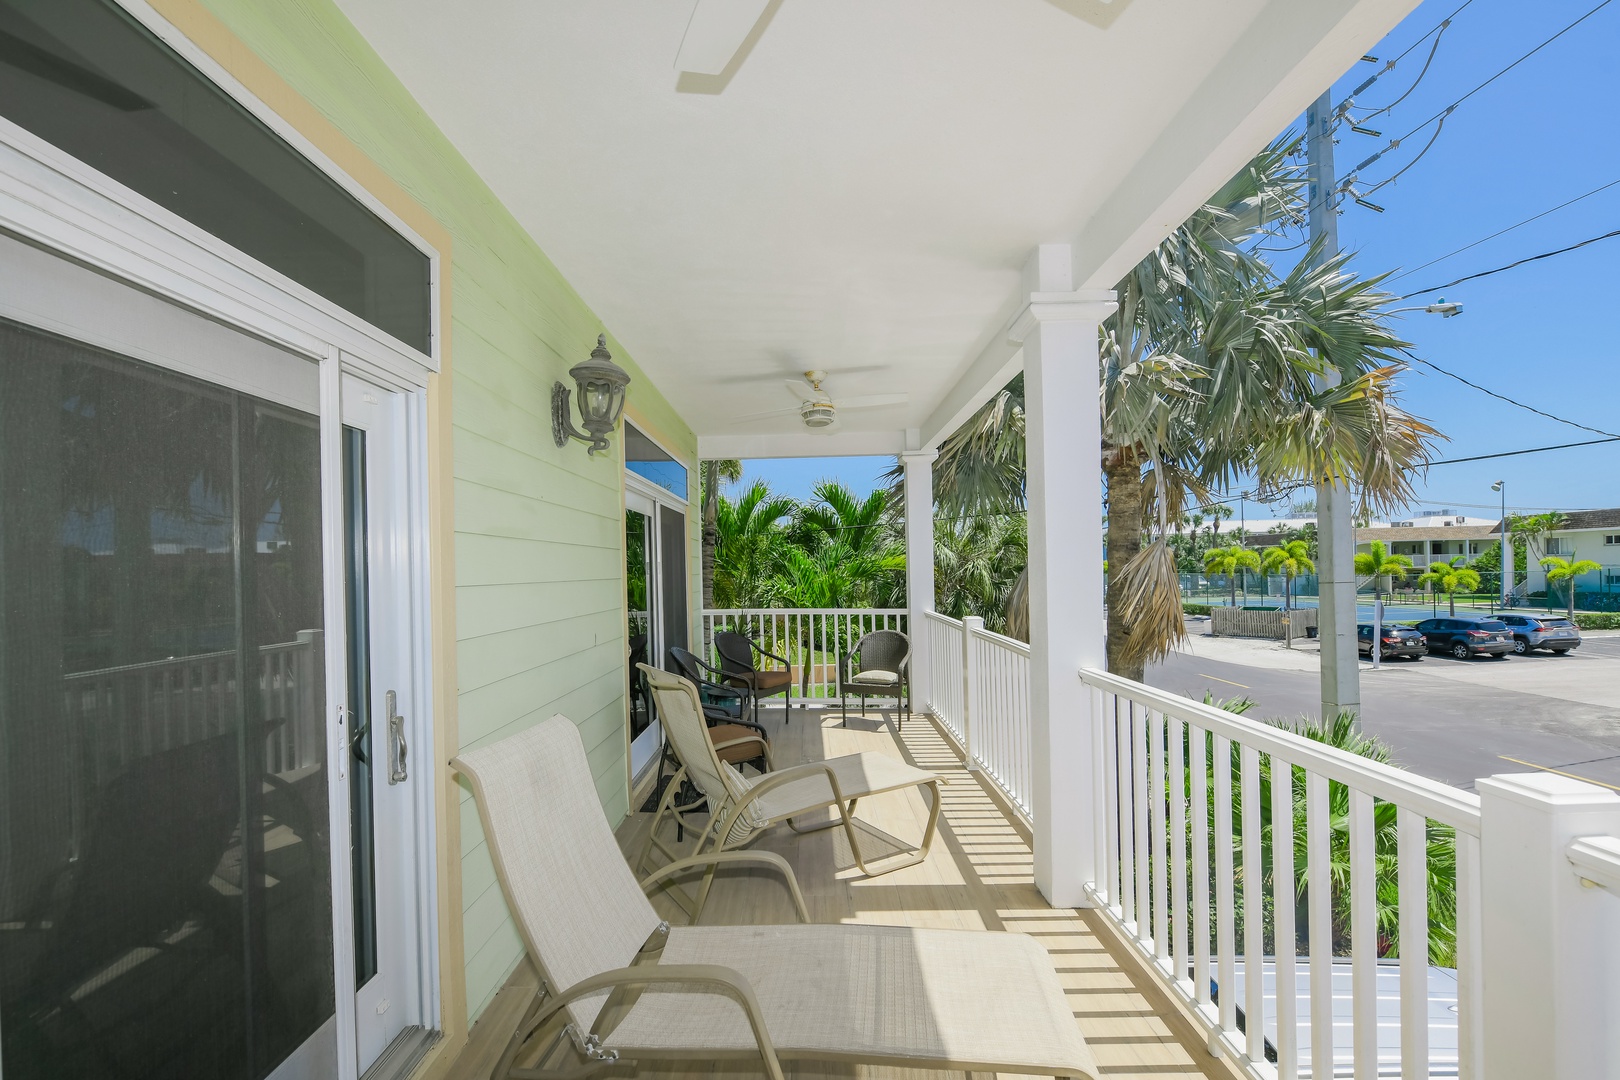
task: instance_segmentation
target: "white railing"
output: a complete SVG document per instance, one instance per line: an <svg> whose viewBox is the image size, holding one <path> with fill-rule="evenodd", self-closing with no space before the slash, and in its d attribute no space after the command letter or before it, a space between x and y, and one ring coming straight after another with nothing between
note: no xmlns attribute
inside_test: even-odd
<svg viewBox="0 0 1620 1080"><path fill-rule="evenodd" d="M1097 717L1093 748L1102 765L1094 823L1101 868L1093 898L1206 1024L1212 1041L1256 1075L1332 1077L1480 1075L1482 1057L1480 799L1473 794L1100 671L1080 673ZM1430 959L1457 970L1457 1060L1430 1044ZM1399 955L1398 1040L1393 1017L1383 1017L1386 1033L1380 1040L1380 957ZM1439 909L1440 923L1431 925L1430 880L1455 888L1455 913ZM1350 969L1348 1009L1335 1007L1334 972ZM1265 993L1266 984L1301 987L1304 994ZM1308 920L1303 948L1296 933L1296 909Z"/></svg>
<svg viewBox="0 0 1620 1080"><path fill-rule="evenodd" d="M838 663L841 655L850 651L864 634L883 629L908 632L906 609L705 609L702 613L702 645L711 663L719 664L711 645L715 631L733 630L746 635L767 651L787 658L796 675L795 700L818 699L829 702L837 698ZM766 660L766 666L778 666Z"/></svg>
<svg viewBox="0 0 1620 1080"><path fill-rule="evenodd" d="M965 725L966 715L963 708L965 655L962 623L932 611L926 611L913 646L927 657L928 684L921 689L925 709L933 714L959 742L965 743L966 729Z"/></svg>
<svg viewBox="0 0 1620 1080"><path fill-rule="evenodd" d="M1029 647L1025 643L984 629L982 619L970 616L961 621L927 611L919 647L927 652L928 685L924 691L925 705L959 743L969 769L980 770L1028 821L1032 813L1031 737Z"/></svg>
<svg viewBox="0 0 1620 1080"><path fill-rule="evenodd" d="M1583 882L1593 886L1603 888L1620 897L1620 838L1608 836L1590 836L1575 839L1568 846L1566 852L1568 859Z"/></svg>
<svg viewBox="0 0 1620 1080"><path fill-rule="evenodd" d="M1028 819L1032 813L1030 678L1030 651L1025 643L983 629L981 619L971 617L963 621L967 642L965 686L968 699L968 737L965 741L971 763L977 764Z"/></svg>

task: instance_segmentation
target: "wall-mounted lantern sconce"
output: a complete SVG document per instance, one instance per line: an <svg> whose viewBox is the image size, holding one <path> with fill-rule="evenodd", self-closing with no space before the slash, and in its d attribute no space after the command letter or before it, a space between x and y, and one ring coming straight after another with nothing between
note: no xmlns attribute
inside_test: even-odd
<svg viewBox="0 0 1620 1080"><path fill-rule="evenodd" d="M575 429L570 418L571 391L560 381L555 383L552 392L552 417L554 441L561 448L572 438L589 444L588 454L607 450L610 445L607 436L617 425L624 407L626 387L630 381L628 373L614 363L605 344L605 335L599 335L598 342L589 359L573 367L569 373L577 385L583 433Z"/></svg>

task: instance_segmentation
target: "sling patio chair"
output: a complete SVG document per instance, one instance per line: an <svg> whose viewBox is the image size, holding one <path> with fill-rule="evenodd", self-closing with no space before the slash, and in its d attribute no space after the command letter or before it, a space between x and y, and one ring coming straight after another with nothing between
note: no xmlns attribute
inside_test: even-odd
<svg viewBox="0 0 1620 1080"><path fill-rule="evenodd" d="M706 734L696 687L681 677L644 666L643 670L663 718L666 735L683 765L678 777L689 779L706 797L709 821L697 840L692 856L740 848L772 825L784 822L801 834L842 826L858 868L868 876L876 876L925 861L935 837L941 808L940 787L945 778L880 753L864 752L772 771L761 777L751 779L720 760ZM932 788L928 820L919 847L868 863L862 852L853 819L855 804L862 798L924 786ZM679 857L657 834L669 811L662 801L653 819L637 867L643 873L655 848L669 859ZM670 893L699 919L713 879L712 867L704 876L697 898L689 903L677 889ZM830 808L835 812L830 822L801 827L793 819Z"/></svg>
<svg viewBox="0 0 1620 1080"><path fill-rule="evenodd" d="M757 718L758 700L780 693L785 695L785 722L791 722L792 667L785 657L768 652L747 636L731 631L721 631L713 634L713 643L719 658L721 671L729 685L746 689L751 713ZM776 661L783 665L781 669L765 669L757 666L756 655L762 660L767 659Z"/></svg>
<svg viewBox="0 0 1620 1080"><path fill-rule="evenodd" d="M1023 934L849 924L811 925L790 865L772 852L712 852L665 867L639 885L621 855L600 803L578 731L567 717L559 715L516 735L464 754L450 764L470 780L496 874L529 956L540 974L540 985L493 1072L491 1080L562 1080L613 1067L639 1074L663 1063L757 1062L770 1080L784 1080L783 1066L822 1062L1096 1078L1096 1067L1045 949ZM646 893L671 874L730 862L768 864L785 877L801 925L673 926L659 918Z"/></svg>
<svg viewBox="0 0 1620 1080"><path fill-rule="evenodd" d="M862 636L850 654L841 654L838 666L838 685L844 726L848 721L848 696L858 696L863 708L867 697L895 697L898 705L903 703L904 710L896 725L901 728L911 712L910 643L906 635L898 631L885 629L870 632Z"/></svg>

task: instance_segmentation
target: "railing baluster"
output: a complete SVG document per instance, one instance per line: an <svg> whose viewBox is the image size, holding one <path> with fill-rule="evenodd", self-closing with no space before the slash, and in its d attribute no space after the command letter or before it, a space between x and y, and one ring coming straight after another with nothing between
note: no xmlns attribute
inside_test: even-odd
<svg viewBox="0 0 1620 1080"><path fill-rule="evenodd" d="M1170 930L1173 935L1172 967L1176 981L1188 978L1188 926L1186 802L1187 798L1184 741L1186 726L1179 718L1167 716L1169 758L1168 779L1169 819L1171 906Z"/></svg>
<svg viewBox="0 0 1620 1080"><path fill-rule="evenodd" d="M1192 977L1195 1002L1202 1007L1210 1004L1210 873L1209 818L1210 808L1206 759L1208 733L1194 725L1189 725L1189 770L1191 785L1191 832L1190 843L1193 860L1191 918L1193 953Z"/></svg>
<svg viewBox="0 0 1620 1080"><path fill-rule="evenodd" d="M1106 854L1104 867L1107 884L1105 892L1110 907L1123 915L1123 892L1120 873L1122 855L1120 831L1122 819L1120 815L1119 746L1117 726L1114 720L1116 705L1116 696L1106 691L1094 689L1099 705L1096 715L1104 739L1102 779L1103 798L1106 813L1104 850Z"/></svg>
<svg viewBox="0 0 1620 1080"><path fill-rule="evenodd" d="M1270 755L1271 805L1275 975L1277 1031L1276 1047L1278 1080L1296 1080L1298 1073L1298 1043L1295 906L1297 901L1295 879L1293 767L1276 755Z"/></svg>
<svg viewBox="0 0 1620 1080"><path fill-rule="evenodd" d="M1482 983L1480 962L1483 946L1481 919L1482 885L1480 871L1480 839L1458 831L1456 835L1456 956L1458 980L1458 1016L1459 1080L1478 1080L1483 1076Z"/></svg>
<svg viewBox="0 0 1620 1080"><path fill-rule="evenodd" d="M1397 865L1399 914L1401 1071L1403 1080L1426 1080L1429 1075L1428 960L1427 819L1422 815L1400 806L1397 810Z"/></svg>
<svg viewBox="0 0 1620 1080"><path fill-rule="evenodd" d="M1332 913L1330 787L1326 777L1306 771L1307 870L1309 954L1309 997L1311 1013L1312 1078L1333 1078L1334 1072Z"/></svg>
<svg viewBox="0 0 1620 1080"><path fill-rule="evenodd" d="M1133 798L1134 750L1132 745L1131 702L1116 696L1112 719L1116 732L1116 744L1118 748L1118 787L1120 826L1119 835L1120 852L1122 921L1129 930L1137 921L1136 893L1135 848L1134 842L1136 817Z"/></svg>
<svg viewBox="0 0 1620 1080"><path fill-rule="evenodd" d="M1153 939L1155 955L1161 963L1168 962L1170 955L1170 940L1168 926L1168 895L1166 803L1166 757L1163 739L1165 726L1163 714L1156 710L1144 710L1149 743L1148 761L1151 772L1150 789L1149 840L1151 857L1148 862L1153 904Z"/></svg>
<svg viewBox="0 0 1620 1080"><path fill-rule="evenodd" d="M1240 748L1240 783L1242 838L1242 906L1244 922L1245 1028L1247 1055L1252 1062L1265 1061L1264 960L1264 919L1259 757L1257 750L1245 745Z"/></svg>
<svg viewBox="0 0 1620 1080"><path fill-rule="evenodd" d="M1152 917L1149 874L1150 859L1148 829L1149 811L1146 708L1132 701L1129 705L1133 770L1132 806L1135 831L1133 846L1136 872L1135 891L1137 918L1135 936L1139 942L1150 942Z"/></svg>
<svg viewBox="0 0 1620 1080"><path fill-rule="evenodd" d="M1349 793L1349 829L1352 981L1353 1071L1354 1080L1376 1080L1378 1069L1377 991L1376 983L1378 948L1376 921L1376 885L1373 825L1374 800L1371 795L1352 787Z"/></svg>
<svg viewBox="0 0 1620 1080"><path fill-rule="evenodd" d="M1216 960L1219 997L1219 1023L1222 1033L1235 1033L1237 1000L1235 988L1233 820L1231 741L1218 735L1213 738L1212 770L1214 778L1214 841L1216 853Z"/></svg>

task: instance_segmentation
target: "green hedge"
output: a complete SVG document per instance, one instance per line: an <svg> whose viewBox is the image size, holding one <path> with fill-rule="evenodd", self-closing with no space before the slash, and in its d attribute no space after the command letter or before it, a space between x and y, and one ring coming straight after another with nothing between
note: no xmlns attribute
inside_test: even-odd
<svg viewBox="0 0 1620 1080"><path fill-rule="evenodd" d="M1602 613L1578 613L1575 617L1576 624L1579 628L1587 630L1605 630L1620 629L1620 613L1604 612Z"/></svg>
<svg viewBox="0 0 1620 1080"><path fill-rule="evenodd" d="M1184 615L1195 616L1208 616L1212 614L1212 610L1211 605L1191 603L1183 603Z"/></svg>

